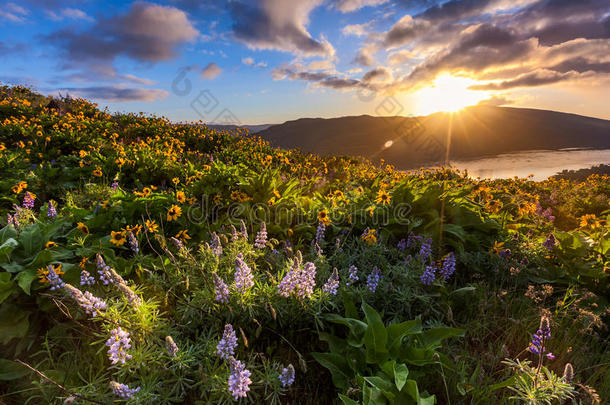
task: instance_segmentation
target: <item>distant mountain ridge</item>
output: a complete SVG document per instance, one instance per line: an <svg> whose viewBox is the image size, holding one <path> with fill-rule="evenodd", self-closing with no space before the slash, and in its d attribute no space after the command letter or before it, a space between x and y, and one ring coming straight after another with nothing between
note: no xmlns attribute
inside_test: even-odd
<svg viewBox="0 0 610 405"><path fill-rule="evenodd" d="M332 154L362 156L373 159L383 159L401 169L407 169L430 163L442 162L446 159L465 159L528 150L576 148L590 148L601 149L610 148L610 121L577 115L552 111L511 107L473 106L454 114L436 113L421 117L375 117L366 115L326 119L318 118L303 118L273 126L256 133L274 145L285 148L298 148L304 151L325 155Z"/></svg>

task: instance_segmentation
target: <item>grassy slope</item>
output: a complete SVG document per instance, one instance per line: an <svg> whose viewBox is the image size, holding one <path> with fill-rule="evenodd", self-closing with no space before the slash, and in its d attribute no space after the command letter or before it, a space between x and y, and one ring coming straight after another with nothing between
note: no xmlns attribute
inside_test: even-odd
<svg viewBox="0 0 610 405"><path fill-rule="evenodd" d="M227 367L213 353L226 322L240 329L237 356L248 364L255 382L249 396L258 402L329 403L336 395L326 370L313 361L310 352L327 350L316 331L331 326L320 321L323 313L344 313L342 300L319 291L335 266L339 269L342 287L357 302L366 301L382 313L385 324L421 316L426 327L444 325L467 329L466 337L449 341L442 347L456 367L444 371L451 403L508 403L509 391L489 388L509 376L501 362L504 357L528 358L523 352L542 312L553 315L552 350L557 357L549 366L560 373L566 361L573 362L580 383L596 388L602 398L610 398L607 340L608 303L608 198L610 187L607 177L592 177L582 183L554 180L538 183L524 180L474 181L449 170L405 173L350 158L322 157L272 148L260 139L188 126L175 126L160 118L106 114L84 100L63 101L56 112L45 107L50 100L22 88L0 88L1 214L16 213L13 204L21 204L26 191L36 193L34 210L21 210L19 227L0 230L0 244L12 238L17 245L3 250L0 277L0 342L3 354L0 391L6 403L58 401L68 395L11 363L11 359L22 358L73 391L102 402L110 401L109 380L143 386L139 398L142 403L180 401L214 403L231 399L226 390ZM81 267L96 275L95 254L100 252L144 301L136 311L118 292L98 284L88 289L110 303L105 317L90 320L71 301L38 280L37 271L50 263L62 265L65 280L77 285ZM396 244L411 232L433 238L433 260L439 260L448 252L456 252L458 272L448 281L424 287L419 280L424 267L418 260L404 261L419 248L397 249ZM311 299L279 298L276 288L298 249L317 266L316 289ZM244 296L233 291L228 305L214 303L213 272L232 284L236 254L242 253L253 271L256 284ZM130 331L134 342L133 357L124 367L110 367L103 343L117 322ZM421 371L420 388L436 395L440 403L448 403L440 368L413 368L415 375ZM296 386L286 391L277 385L277 367L291 362L297 366ZM333 217L318 255L311 245L320 211ZM256 249L251 246L264 213L273 248ZM122 230L139 226L140 253L134 254L122 240ZM385 275L376 293L369 292L363 281L375 266ZM177 360L166 357L162 341L170 333L182 349ZM245 216L250 238L232 241L231 223L240 226L236 218ZM220 234L224 253L217 259L206 246L213 231ZM352 264L361 270L361 283L348 287L343 283ZM551 251L540 245L552 231L561 243ZM581 227L580 217L593 213L602 224ZM181 235L188 250L175 249L167 238ZM173 204L182 208L182 216L170 221L166 213ZM49 220L46 210L53 199L60 216ZM364 241L361 236L367 227L376 231L375 240ZM390 205L375 200L382 192L390 193ZM556 218L552 223L540 213L549 207ZM508 260L494 254L508 247L512 253ZM26 181L27 189L14 186Z"/></svg>

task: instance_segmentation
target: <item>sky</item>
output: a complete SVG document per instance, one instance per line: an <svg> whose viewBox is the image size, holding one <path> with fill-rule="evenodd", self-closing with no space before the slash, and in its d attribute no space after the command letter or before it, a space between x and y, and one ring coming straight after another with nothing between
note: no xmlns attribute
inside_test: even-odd
<svg viewBox="0 0 610 405"><path fill-rule="evenodd" d="M546 109L610 119L610 1L606 0L171 0L163 2L71 0L0 1L0 83L27 85L45 94L88 98L111 111L140 112L164 116L176 121L246 124L278 123L303 117L331 117L351 115L423 115L439 111L455 111L469 105L482 104Z"/></svg>

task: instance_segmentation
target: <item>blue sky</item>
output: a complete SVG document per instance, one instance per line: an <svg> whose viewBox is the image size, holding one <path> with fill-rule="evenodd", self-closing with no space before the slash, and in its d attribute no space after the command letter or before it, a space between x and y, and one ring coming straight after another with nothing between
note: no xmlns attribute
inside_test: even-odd
<svg viewBox="0 0 610 405"><path fill-rule="evenodd" d="M325 117L366 114L378 115L411 114L419 115L478 103L551 109L610 119L607 95L610 91L610 2L598 0L456 0L445 1L373 0L261 0L215 1L176 0L163 2L24 0L0 4L0 82L27 84L46 94L68 94L89 98L114 111L146 112L166 116L173 120L203 120L207 122L274 123L301 117ZM190 91L183 90L189 80Z"/></svg>

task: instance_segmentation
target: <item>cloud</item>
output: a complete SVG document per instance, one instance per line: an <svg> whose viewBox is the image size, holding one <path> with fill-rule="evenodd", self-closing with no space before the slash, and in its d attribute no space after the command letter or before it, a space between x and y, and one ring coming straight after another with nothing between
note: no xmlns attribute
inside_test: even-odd
<svg viewBox="0 0 610 405"><path fill-rule="evenodd" d="M22 43L10 44L0 41L0 58L1 58L10 54L18 53L22 52L28 48L29 46L26 44Z"/></svg>
<svg viewBox="0 0 610 405"><path fill-rule="evenodd" d="M519 87L532 87L551 84L575 78L579 75L575 72L570 72L562 73L545 69L539 69L539 70L521 75L514 79L504 81L500 82L476 85L471 86L470 89L475 90L504 90Z"/></svg>
<svg viewBox="0 0 610 405"><path fill-rule="evenodd" d="M388 2L390 0L338 0L335 7L343 13L347 13L352 12L364 7L371 6L377 6Z"/></svg>
<svg viewBox="0 0 610 405"><path fill-rule="evenodd" d="M359 36L357 37L365 36L370 27L370 23L365 23L367 24L354 24L348 25L343 27L342 30L343 35L349 36L350 35Z"/></svg>
<svg viewBox="0 0 610 405"><path fill-rule="evenodd" d="M261 68L267 67L267 63L262 61L257 62L251 57L244 57L246 58L242 58L242 63L247 66Z"/></svg>
<svg viewBox="0 0 610 405"><path fill-rule="evenodd" d="M493 106L501 106L505 105L514 104L514 100L513 100L501 95L494 95L490 97L490 98L479 101L476 105Z"/></svg>
<svg viewBox="0 0 610 405"><path fill-rule="evenodd" d="M214 79L219 76L222 71L222 70L216 63L212 62L207 65L201 70L201 77L204 79L208 79L210 80Z"/></svg>
<svg viewBox="0 0 610 405"><path fill-rule="evenodd" d="M381 66L369 71L362 76L362 82L369 83L386 83L391 82L393 77L391 71L386 68Z"/></svg>
<svg viewBox="0 0 610 405"><path fill-rule="evenodd" d="M331 61L327 60L317 60L309 63L308 68L310 70L325 70L334 69L335 66Z"/></svg>
<svg viewBox="0 0 610 405"><path fill-rule="evenodd" d="M183 11L174 8L142 2L136 2L131 5L129 13L99 20L89 31L77 32L72 29L64 29L50 34L46 40L61 48L67 58L72 62L112 62L117 56L125 56L135 60L147 62L158 62L172 59L177 56L178 49L182 44L195 40L199 34Z"/></svg>
<svg viewBox="0 0 610 405"><path fill-rule="evenodd" d="M91 22L95 20L87 14L81 10L73 8L65 8L57 12L48 9L44 12L51 20L56 21L61 21L65 19L69 19L82 20Z"/></svg>
<svg viewBox="0 0 610 405"><path fill-rule="evenodd" d="M335 55L335 50L329 42L323 39L314 39L306 29L309 14L313 9L321 4L323 0L261 0L257 3L237 1L230 2L228 7L233 20L232 28L235 39L245 44L252 49L269 49L290 52L305 56L331 56Z"/></svg>
<svg viewBox="0 0 610 405"><path fill-rule="evenodd" d="M10 2L6 4L0 10L0 17L8 20L14 22L23 22L26 20L25 16L29 15L29 10L26 9L14 3Z"/></svg>
<svg viewBox="0 0 610 405"><path fill-rule="evenodd" d="M415 59L415 56L413 52L409 50L404 49L402 50L396 51L389 54L387 58L388 63L393 66L402 64L405 62Z"/></svg>
<svg viewBox="0 0 610 405"><path fill-rule="evenodd" d="M170 94L164 90L156 89L126 88L115 86L95 86L93 87L72 87L59 89L59 91L63 91L79 97L87 98L91 98L95 100L103 100L113 102L132 102L137 101L152 102L164 99Z"/></svg>
<svg viewBox="0 0 610 405"><path fill-rule="evenodd" d="M375 63L375 61L371 53L375 50L374 49L370 47L367 47L360 49L358 53L352 62L366 67L371 66Z"/></svg>
<svg viewBox="0 0 610 405"><path fill-rule="evenodd" d="M361 87L363 87L360 81L358 80L340 76L329 72L311 72L298 65L284 65L277 68L272 71L272 76L274 80L283 80L287 79L292 80L300 80L309 82L315 87L324 87L341 90L349 90Z"/></svg>

